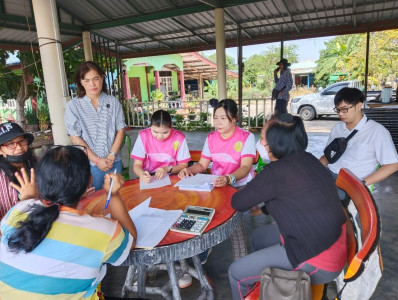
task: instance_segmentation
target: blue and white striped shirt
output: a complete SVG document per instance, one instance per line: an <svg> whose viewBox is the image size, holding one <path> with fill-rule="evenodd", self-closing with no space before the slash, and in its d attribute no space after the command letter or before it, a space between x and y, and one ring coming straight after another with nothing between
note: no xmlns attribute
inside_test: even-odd
<svg viewBox="0 0 398 300"><path fill-rule="evenodd" d="M91 99L87 95L82 98L77 97L72 99L67 103L65 113L65 123L68 135L81 137L95 154L104 159L108 154L113 144L115 138L116 132L122 129L126 126L122 107L118 100L114 97L106 94L102 92L99 98L97 111L91 103ZM120 153L118 153L115 159L116 161L121 159ZM90 164L94 165L91 161Z"/></svg>
<svg viewBox="0 0 398 300"><path fill-rule="evenodd" d="M274 76L274 80L276 85L275 88L278 90L282 90L283 87L285 87L282 92L283 92L283 95L281 96L278 95L277 99L283 99L288 102L290 97L289 92L293 86L293 82L292 75L289 69L288 69L281 71L281 75L279 79L277 76Z"/></svg>

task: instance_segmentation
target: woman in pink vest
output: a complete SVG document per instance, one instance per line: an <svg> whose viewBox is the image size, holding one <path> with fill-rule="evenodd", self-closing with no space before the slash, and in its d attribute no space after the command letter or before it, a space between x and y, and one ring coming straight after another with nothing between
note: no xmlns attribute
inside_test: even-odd
<svg viewBox="0 0 398 300"><path fill-rule="evenodd" d="M155 179L161 179L168 173L173 174L177 174L183 169L187 167L188 163L191 159L184 133L172 128L172 120L170 114L166 111L162 110L158 110L152 115L150 127L141 131L138 136L130 156L134 159L133 170L138 177L145 182L149 183L153 173Z"/></svg>

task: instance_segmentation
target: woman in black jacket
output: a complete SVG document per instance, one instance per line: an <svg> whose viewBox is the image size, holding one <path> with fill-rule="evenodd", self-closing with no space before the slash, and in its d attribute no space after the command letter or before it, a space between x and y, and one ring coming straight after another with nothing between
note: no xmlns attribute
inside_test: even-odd
<svg viewBox="0 0 398 300"><path fill-rule="evenodd" d="M229 269L229 275L233 299L240 299L245 295L252 284L259 280L261 272L267 267L275 267L287 270L302 270L310 275L313 284L319 284L328 282L336 278L344 266L346 261L345 216L338 197L334 181L326 168L312 154L305 152L308 144L308 139L302 120L289 114L283 114L273 117L263 126L261 143L264 147L271 163L264 168L246 187L235 194L232 199L232 205L236 210L245 211L258 204L264 202L265 207L276 223L257 228L252 234L251 241L254 252L233 263Z"/></svg>

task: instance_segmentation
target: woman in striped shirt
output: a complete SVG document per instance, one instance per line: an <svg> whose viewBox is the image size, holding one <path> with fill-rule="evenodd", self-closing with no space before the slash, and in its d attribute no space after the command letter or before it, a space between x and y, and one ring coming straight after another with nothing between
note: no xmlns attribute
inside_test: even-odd
<svg viewBox="0 0 398 300"><path fill-rule="evenodd" d="M107 87L105 81L105 73L98 64L92 61L86 61L79 66L74 79L78 92L77 96L68 102L65 109L65 123L67 132L73 144L77 145L81 145L86 147L91 168L91 173L93 177L93 186L97 191L103 187L104 179L104 175L108 173L113 173L114 169L121 175L122 169L122 164L120 150L124 137L124 128L126 127L122 107L119 101L113 96L107 94Z"/></svg>
<svg viewBox="0 0 398 300"><path fill-rule="evenodd" d="M111 189L110 179L114 180L109 207L111 219L100 216L92 216L76 208L91 181L89 161L85 152L75 146L57 146L47 152L37 166L37 182L41 196L40 200L29 200L23 201L14 206L1 221L0 264L0 294L2 299L82 299L93 300L98 299L96 288L106 273L106 264L119 265L125 260L134 246L137 235L134 224L119 193L123 180L120 174L105 174L104 188L106 193Z"/></svg>

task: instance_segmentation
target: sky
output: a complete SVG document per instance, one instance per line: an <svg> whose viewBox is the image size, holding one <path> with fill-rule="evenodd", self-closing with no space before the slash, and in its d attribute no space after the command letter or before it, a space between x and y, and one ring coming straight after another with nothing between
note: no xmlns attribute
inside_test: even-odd
<svg viewBox="0 0 398 300"><path fill-rule="evenodd" d="M326 48L324 42L330 41L335 36L329 36L331 37L326 37L306 39L301 40L287 41L283 45L297 44L299 48L298 49L299 61L311 59L319 59L319 51ZM281 43L270 43L266 44L262 44L247 46L243 46L243 57L248 58L254 54L258 54L269 46L274 45L278 45ZM235 58L235 61L237 61L237 47L236 47L226 49L226 54ZM203 51L206 55L210 55L216 52L214 50L207 51Z"/></svg>

